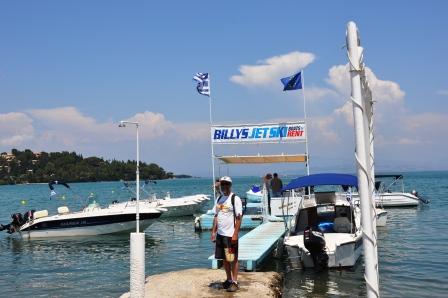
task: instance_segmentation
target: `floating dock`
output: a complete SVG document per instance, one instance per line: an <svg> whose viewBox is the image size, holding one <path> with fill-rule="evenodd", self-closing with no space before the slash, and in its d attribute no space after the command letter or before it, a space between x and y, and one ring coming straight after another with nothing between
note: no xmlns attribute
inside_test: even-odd
<svg viewBox="0 0 448 298"><path fill-rule="evenodd" d="M240 264L244 265L248 271L255 271L257 264L261 263L266 257L275 247L278 241L285 233L285 226L283 221L276 221L274 222L267 222L257 227L240 238L239 243L239 258ZM219 260L214 258L214 254L208 258L212 261L212 269L219 269Z"/></svg>

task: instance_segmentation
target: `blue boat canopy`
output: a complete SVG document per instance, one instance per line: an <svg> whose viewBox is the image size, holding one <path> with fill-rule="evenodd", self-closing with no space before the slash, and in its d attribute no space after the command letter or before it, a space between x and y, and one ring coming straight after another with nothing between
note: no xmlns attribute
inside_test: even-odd
<svg viewBox="0 0 448 298"><path fill-rule="evenodd" d="M287 185L282 189L283 191L305 187L323 185L336 185L356 187L358 186L357 176L347 174L331 173L322 173L320 174L316 174L300 177L294 179Z"/></svg>

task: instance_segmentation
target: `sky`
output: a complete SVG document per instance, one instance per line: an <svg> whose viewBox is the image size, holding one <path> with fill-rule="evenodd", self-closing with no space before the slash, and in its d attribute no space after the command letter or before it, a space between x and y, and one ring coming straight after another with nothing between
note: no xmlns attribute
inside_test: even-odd
<svg viewBox="0 0 448 298"><path fill-rule="evenodd" d="M446 75L448 46L448 1L374 1L367 3L356 1L116 1L42 1L30 2L0 1L0 151L29 148L35 151L75 151L84 155L126 160L135 158L135 131L131 128L118 128L119 120L135 120L141 123L141 156L144 161L157 163L169 171L204 176L211 176L208 98L197 94L192 77L196 72L210 72L214 123L257 123L303 119L303 91L283 92L279 79L303 69L307 105L311 171L354 171L354 137L344 30L348 21L355 21L359 27L367 71L375 102L375 161L377 171L448 170L446 155L448 146L448 80ZM267 170L285 173L303 173L303 165L276 165L259 166L217 166L217 172L235 175L260 175ZM304 152L303 146L248 146L218 146L217 154Z"/></svg>

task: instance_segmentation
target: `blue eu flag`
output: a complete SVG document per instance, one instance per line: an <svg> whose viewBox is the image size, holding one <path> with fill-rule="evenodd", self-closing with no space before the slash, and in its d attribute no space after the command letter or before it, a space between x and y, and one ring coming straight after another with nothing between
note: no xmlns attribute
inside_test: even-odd
<svg viewBox="0 0 448 298"><path fill-rule="evenodd" d="M298 73L288 77L284 78L281 79L282 84L283 82L284 87L283 91L294 90L302 89L302 83L301 76L301 72L298 72Z"/></svg>

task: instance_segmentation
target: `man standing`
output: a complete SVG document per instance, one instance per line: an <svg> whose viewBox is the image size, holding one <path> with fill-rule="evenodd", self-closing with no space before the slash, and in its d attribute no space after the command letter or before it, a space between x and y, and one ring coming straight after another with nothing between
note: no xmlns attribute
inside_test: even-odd
<svg viewBox="0 0 448 298"><path fill-rule="evenodd" d="M223 265L226 273L227 279L223 284L223 288L230 292L234 292L238 290L239 286L237 281L239 268L238 257L238 234L241 226L242 208L242 203L240 198L231 192L232 182L231 177L225 176L219 180L222 195L217 199L214 210L215 210L215 216L211 236L211 240L216 242L215 253L215 259L223 259Z"/></svg>
<svg viewBox="0 0 448 298"><path fill-rule="evenodd" d="M281 191L283 187L283 184L281 179L279 178L277 173L275 173L273 174L273 178L271 181L271 185L272 193L273 197L281 197Z"/></svg>

